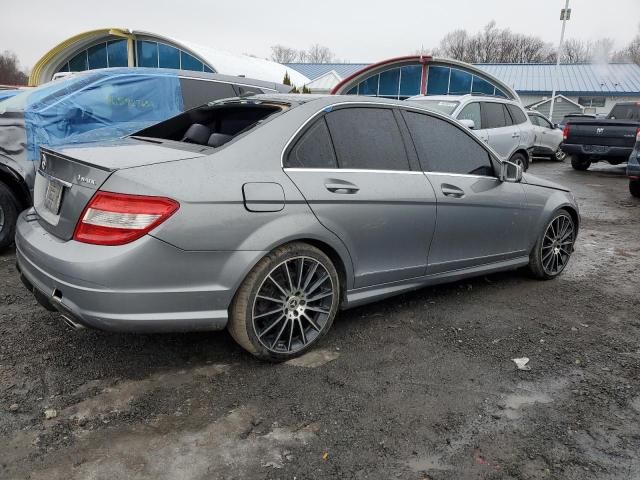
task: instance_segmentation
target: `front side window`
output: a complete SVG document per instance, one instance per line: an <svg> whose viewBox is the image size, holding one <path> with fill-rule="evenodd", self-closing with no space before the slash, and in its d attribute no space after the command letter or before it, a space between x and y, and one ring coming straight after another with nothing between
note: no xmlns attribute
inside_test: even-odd
<svg viewBox="0 0 640 480"><path fill-rule="evenodd" d="M462 130L446 121L429 115L405 111L404 113L407 124L415 145L422 168L426 171L459 174L467 174L487 176L494 176L493 168L488 152L479 145L478 141Z"/></svg>
<svg viewBox="0 0 640 480"><path fill-rule="evenodd" d="M511 121L507 122L506 116L507 112L501 103L489 102L482 102L483 122L483 128L487 129L504 127L511 123Z"/></svg>
<svg viewBox="0 0 640 480"><path fill-rule="evenodd" d="M472 120L474 123L474 129L482 129L481 111L479 102L472 102L465 106L458 115L458 120Z"/></svg>
<svg viewBox="0 0 640 480"><path fill-rule="evenodd" d="M325 119L321 118L303 134L289 153L285 163L285 167L296 168L336 168L337 164L331 140Z"/></svg>
<svg viewBox="0 0 640 480"><path fill-rule="evenodd" d="M407 156L400 131L392 109L357 107L336 110L326 115L327 122L334 145L339 167L349 169L399 170L403 171L410 170Z"/></svg>

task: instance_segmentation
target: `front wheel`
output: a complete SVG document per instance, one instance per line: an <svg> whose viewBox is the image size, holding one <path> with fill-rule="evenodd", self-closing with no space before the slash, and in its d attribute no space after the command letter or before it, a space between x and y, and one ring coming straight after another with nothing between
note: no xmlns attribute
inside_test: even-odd
<svg viewBox="0 0 640 480"><path fill-rule="evenodd" d="M529 163L527 159L523 154L520 153L516 153L510 158L510 162L520 166L521 167L523 172L528 170Z"/></svg>
<svg viewBox="0 0 640 480"><path fill-rule="evenodd" d="M586 171L591 165L591 161L586 157L574 155L571 159L571 164L574 169L580 171Z"/></svg>
<svg viewBox="0 0 640 480"><path fill-rule="evenodd" d="M239 345L258 358L273 361L283 361L302 354L318 341L331 327L339 305L340 282L336 269L329 257L312 245L300 242L295 242L277 248L261 260L246 277L235 296L230 311L228 330Z"/></svg>
<svg viewBox="0 0 640 480"><path fill-rule="evenodd" d="M633 179L629 181L629 190L631 195L635 197L640 198L640 180Z"/></svg>
<svg viewBox="0 0 640 480"><path fill-rule="evenodd" d="M536 278L543 280L553 279L562 273L569 261L572 254L576 235L576 229L572 216L565 210L561 208L546 225L536 242L530 256L529 269Z"/></svg>
<svg viewBox="0 0 640 480"><path fill-rule="evenodd" d="M12 244L14 240L16 224L18 213L17 201L9 188L1 182L0 185L0 251Z"/></svg>
<svg viewBox="0 0 640 480"><path fill-rule="evenodd" d="M566 153L564 152L560 149L559 149L555 152L554 157L557 161L564 161L564 160L566 157Z"/></svg>

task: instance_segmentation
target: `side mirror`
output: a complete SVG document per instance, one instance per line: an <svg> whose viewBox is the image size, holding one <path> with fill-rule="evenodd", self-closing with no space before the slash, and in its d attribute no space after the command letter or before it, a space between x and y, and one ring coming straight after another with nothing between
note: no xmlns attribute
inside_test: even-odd
<svg viewBox="0 0 640 480"><path fill-rule="evenodd" d="M555 129L562 129L560 125L561 124L555 123L553 125L554 130Z"/></svg>
<svg viewBox="0 0 640 480"><path fill-rule="evenodd" d="M475 123L473 120L469 119L464 119L460 120L460 122L461 124L470 129L473 130L475 129Z"/></svg>
<svg viewBox="0 0 640 480"><path fill-rule="evenodd" d="M504 182L518 183L522 180L523 172L522 167L511 162L505 161L501 163L500 180Z"/></svg>

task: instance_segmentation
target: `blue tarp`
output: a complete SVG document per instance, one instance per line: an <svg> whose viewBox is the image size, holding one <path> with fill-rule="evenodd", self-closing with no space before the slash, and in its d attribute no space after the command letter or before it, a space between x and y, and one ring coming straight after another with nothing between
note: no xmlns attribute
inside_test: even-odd
<svg viewBox="0 0 640 480"><path fill-rule="evenodd" d="M9 89L5 90L0 90L0 102L1 102L18 94L23 92L25 90L13 89Z"/></svg>
<svg viewBox="0 0 640 480"><path fill-rule="evenodd" d="M114 138L129 134L182 112L184 108L180 83L176 73L142 68L118 68L94 71L53 82L34 90L25 101L24 110L27 139L28 160L37 160L39 156L39 146L57 146L65 144L82 143Z"/></svg>

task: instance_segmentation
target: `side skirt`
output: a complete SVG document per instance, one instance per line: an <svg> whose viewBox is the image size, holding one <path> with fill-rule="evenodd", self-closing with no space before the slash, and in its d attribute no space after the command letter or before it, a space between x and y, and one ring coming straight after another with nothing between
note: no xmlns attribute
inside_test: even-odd
<svg viewBox="0 0 640 480"><path fill-rule="evenodd" d="M529 263L529 256L524 256L517 258L474 267L418 277L396 282L378 285L357 289L350 290L346 292L346 297L342 304L342 308L346 309L358 306L424 287L444 283L456 281L462 279L496 272L501 271L512 270L525 266Z"/></svg>

